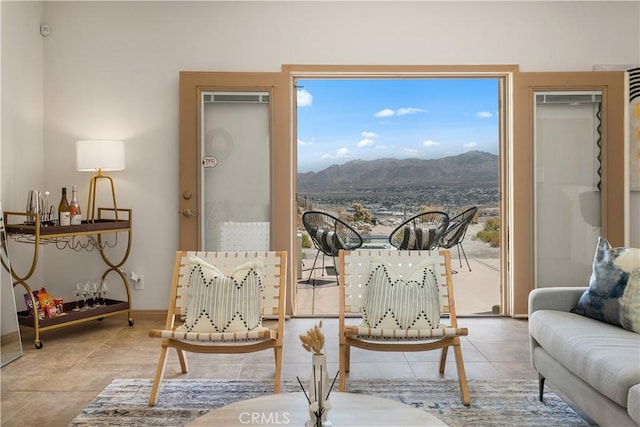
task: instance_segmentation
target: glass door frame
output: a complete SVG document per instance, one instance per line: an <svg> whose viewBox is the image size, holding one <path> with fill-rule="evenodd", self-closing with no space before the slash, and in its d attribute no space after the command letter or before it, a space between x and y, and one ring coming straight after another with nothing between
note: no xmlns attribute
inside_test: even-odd
<svg viewBox="0 0 640 427"><path fill-rule="evenodd" d="M283 66L283 72L288 73L295 96L295 83L297 79L306 79L319 78L324 79L357 78L361 79L372 78L378 79L383 78L397 79L404 78L466 78L495 78L499 80L499 149L500 165L499 182L501 250L500 255L500 315L512 315L512 309L509 299L511 284L508 268L509 250L510 246L508 240L510 202L511 198L503 196L510 193L510 154L512 142L512 130L511 107L513 77L518 71L518 65L444 66L369 66L297 65L289 64ZM292 124L293 144L297 139L296 131L297 125L295 116L296 110L294 103ZM294 188L297 189L297 156L293 161L293 174ZM291 196L295 198L295 193Z"/></svg>

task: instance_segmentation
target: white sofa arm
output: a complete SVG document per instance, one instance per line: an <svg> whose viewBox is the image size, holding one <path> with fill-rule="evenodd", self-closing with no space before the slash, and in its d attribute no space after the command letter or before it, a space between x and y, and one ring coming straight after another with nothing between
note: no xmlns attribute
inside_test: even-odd
<svg viewBox="0 0 640 427"><path fill-rule="evenodd" d="M552 310L569 312L577 303L580 297L588 287L549 287L547 288L538 288L533 290L529 295L529 315L538 310Z"/></svg>

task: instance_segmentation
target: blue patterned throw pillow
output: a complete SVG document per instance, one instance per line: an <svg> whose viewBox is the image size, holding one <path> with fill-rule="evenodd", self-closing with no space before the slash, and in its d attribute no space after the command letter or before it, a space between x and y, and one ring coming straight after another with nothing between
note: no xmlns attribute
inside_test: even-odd
<svg viewBox="0 0 640 427"><path fill-rule="evenodd" d="M588 288L580 298L573 312L579 314L619 326L640 333L640 249L620 247L612 248L607 240L600 236L593 262L593 270Z"/></svg>

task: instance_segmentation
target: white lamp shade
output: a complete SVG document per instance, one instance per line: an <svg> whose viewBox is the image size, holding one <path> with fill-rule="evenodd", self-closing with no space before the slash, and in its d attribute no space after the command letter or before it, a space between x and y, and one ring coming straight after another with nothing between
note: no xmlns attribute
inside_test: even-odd
<svg viewBox="0 0 640 427"><path fill-rule="evenodd" d="M82 140L76 142L76 167L77 171L95 171L99 170L106 171L112 171L125 170L124 142L115 140Z"/></svg>

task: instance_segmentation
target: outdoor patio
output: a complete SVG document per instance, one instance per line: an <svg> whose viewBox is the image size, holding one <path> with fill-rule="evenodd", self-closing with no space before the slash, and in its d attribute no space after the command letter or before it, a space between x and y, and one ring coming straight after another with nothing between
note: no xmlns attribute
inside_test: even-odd
<svg viewBox="0 0 640 427"><path fill-rule="evenodd" d="M462 255L462 268L459 263L457 248L451 249L451 261L454 272L453 278L457 315L462 316L478 316L499 314L500 296L500 249L491 247L486 243L473 236L483 227L478 224L472 224L469 228L463 245L471 268L470 272ZM331 257L324 257L325 272L322 276L322 254L318 258L316 268L313 272L310 284L308 280L316 253L315 248L307 248L302 250L302 274L298 276L297 297L297 316L337 316L338 310L338 293L337 278ZM387 248L388 244L384 238L365 239L365 246L375 248Z"/></svg>

